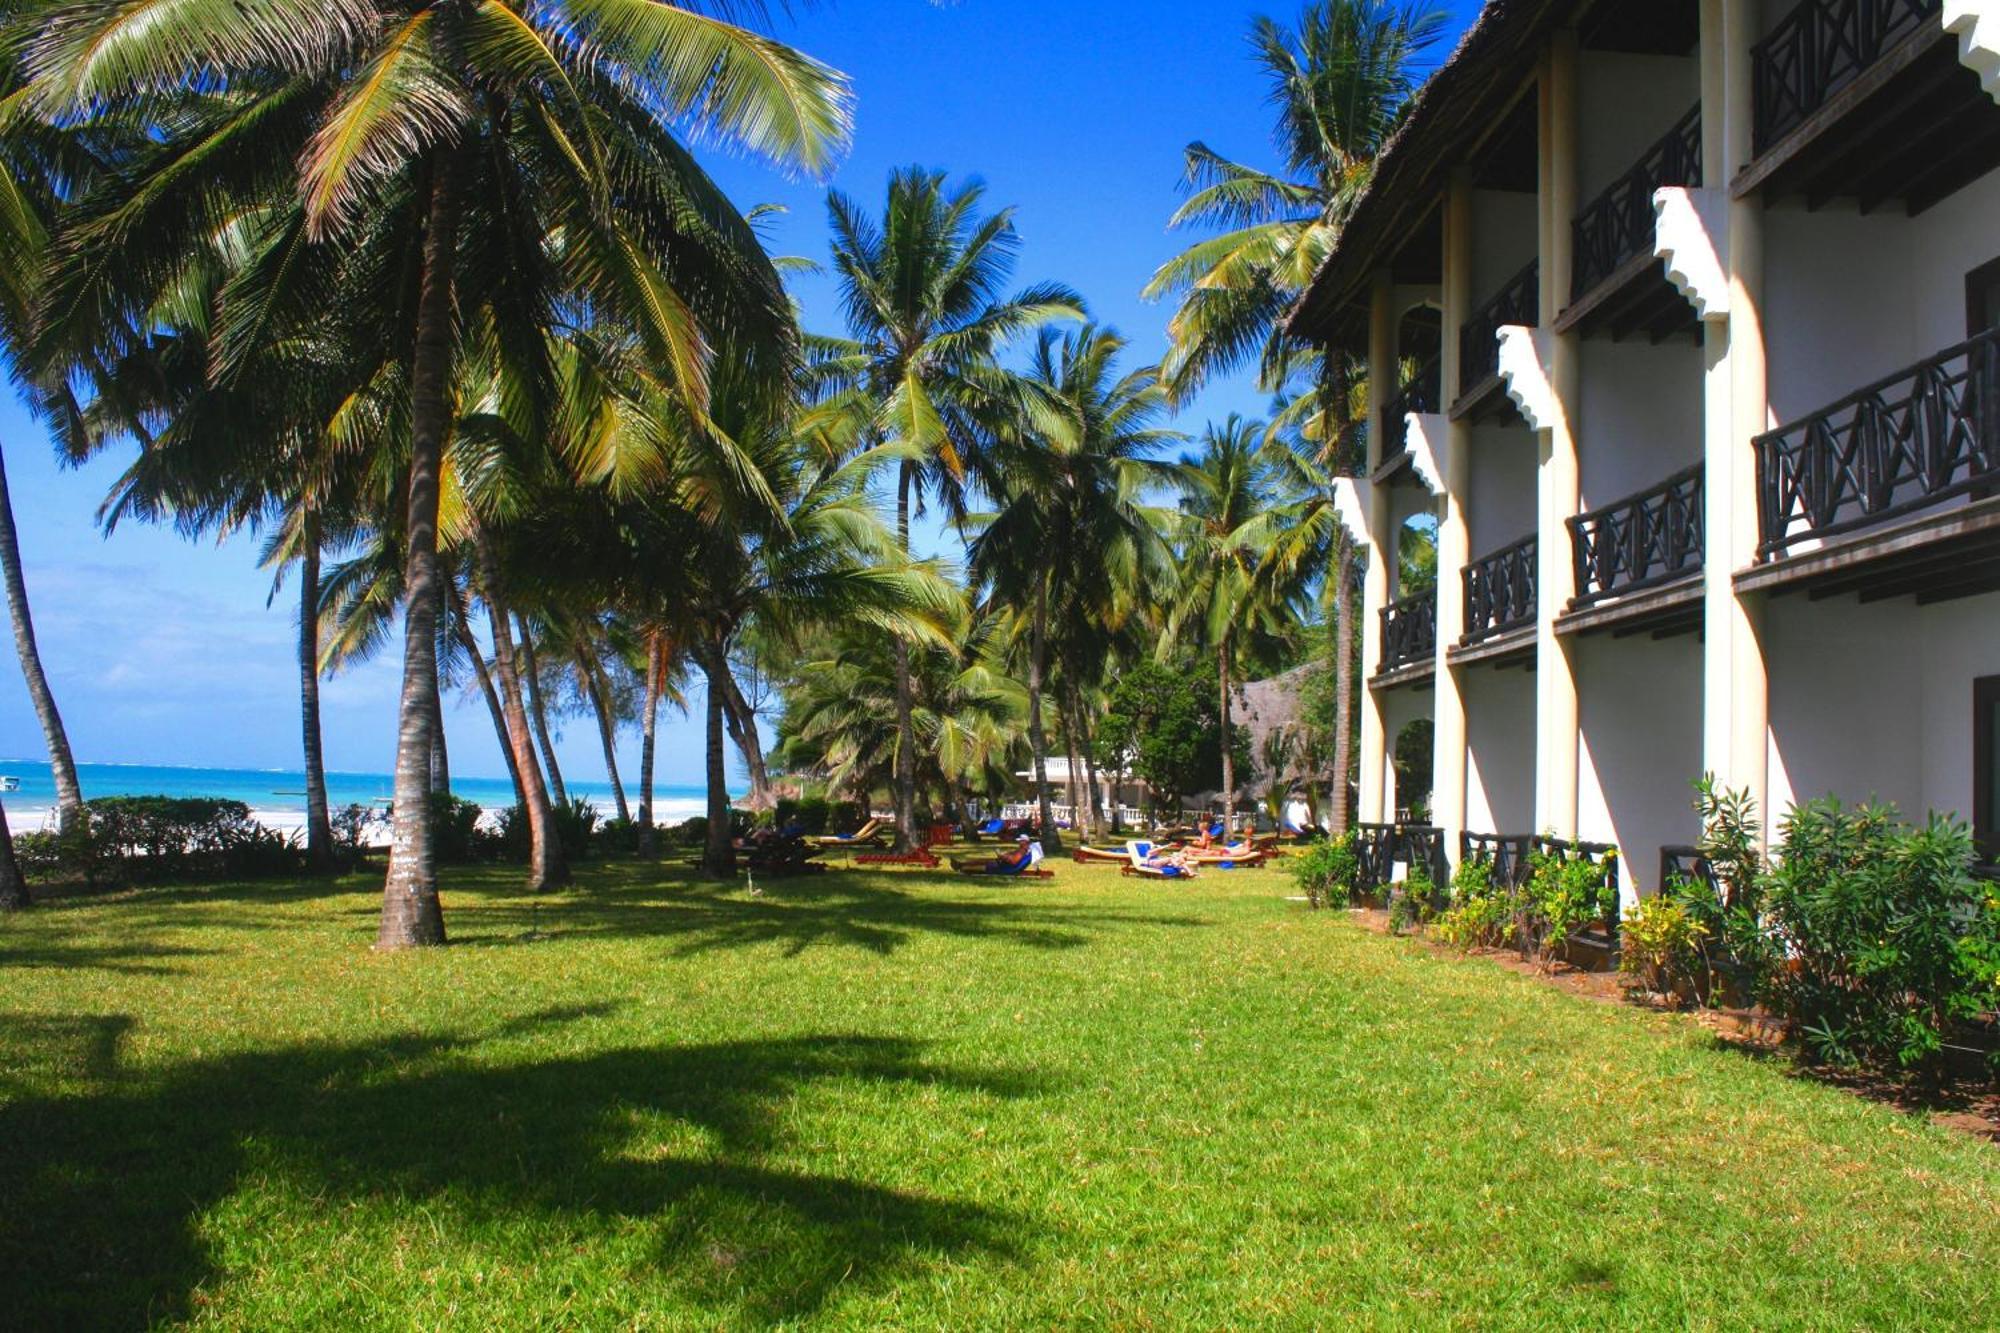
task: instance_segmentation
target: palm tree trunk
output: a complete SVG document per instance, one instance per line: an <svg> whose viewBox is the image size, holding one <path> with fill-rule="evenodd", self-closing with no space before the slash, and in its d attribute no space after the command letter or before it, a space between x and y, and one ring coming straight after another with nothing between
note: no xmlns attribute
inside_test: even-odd
<svg viewBox="0 0 2000 1333"><path fill-rule="evenodd" d="M0 912L11 912L21 910L31 905L31 899L16 857L14 847L3 804L0 804Z"/></svg>
<svg viewBox="0 0 2000 1333"><path fill-rule="evenodd" d="M307 868L318 873L333 865L334 851L323 759L319 688L319 620L320 535L318 521L309 511L303 521L300 579L299 652L302 733L307 811Z"/></svg>
<svg viewBox="0 0 2000 1333"><path fill-rule="evenodd" d="M530 626L525 615L517 612L514 620L518 628L521 663L536 740L553 799L556 803L566 805L568 801L565 784L553 746L541 684L540 674Z"/></svg>
<svg viewBox="0 0 2000 1333"><path fill-rule="evenodd" d="M748 805L755 811L768 811L775 807L769 776L754 713L735 681L734 672L725 675L725 717L731 739L744 758L750 782Z"/></svg>
<svg viewBox="0 0 2000 1333"><path fill-rule="evenodd" d="M615 743L615 725L605 681L598 663L592 659L587 647L580 643L576 651L576 667L595 716L618 818L629 823L631 815L624 788L618 771Z"/></svg>
<svg viewBox="0 0 2000 1333"><path fill-rule="evenodd" d="M654 823L654 773L656 750L657 713L663 689L665 668L663 642L656 632L647 637L647 670L642 730L638 841L641 855L651 857L657 855L657 839Z"/></svg>
<svg viewBox="0 0 2000 1333"><path fill-rule="evenodd" d="M525 791L506 722L506 715L485 660L482 648L464 620L460 619L457 626L457 635L472 664L476 679L488 708L509 774L516 805L526 807Z"/></svg>
<svg viewBox="0 0 2000 1333"><path fill-rule="evenodd" d="M552 805L537 761L514 649L508 609L500 602L498 566L483 532L475 537L481 577L481 591L488 610L489 631L493 644L493 673L505 712L507 738L519 773L530 834L529 890L539 892L567 883L572 875L556 829Z"/></svg>
<svg viewBox="0 0 2000 1333"><path fill-rule="evenodd" d="M1231 720L1229 654L1228 641L1226 635L1218 652L1220 697L1219 712L1223 797L1223 824L1225 841L1234 834L1235 790Z"/></svg>
<svg viewBox="0 0 2000 1333"><path fill-rule="evenodd" d="M1353 640L1353 550L1344 533L1338 535L1335 569L1335 591L1336 605L1334 645L1335 697L1329 820L1330 837L1339 838L1349 830L1351 815L1348 777L1352 763L1352 739L1354 679Z"/></svg>
<svg viewBox="0 0 2000 1333"><path fill-rule="evenodd" d="M1042 844L1046 855L1060 855L1063 842L1054 820L1047 780L1045 758L1047 743L1043 718L1042 686L1043 682L1043 662L1046 644L1046 601L1047 583L1045 576L1037 580L1035 604L1032 612L1028 674L1029 735L1033 757L1032 770L1039 804Z"/></svg>
<svg viewBox="0 0 2000 1333"><path fill-rule="evenodd" d="M376 947L385 950L445 943L445 930L437 890L430 790L432 694L436 689L436 622L440 595L437 547L443 441L450 419L449 385L454 319L454 265L459 215L453 147L440 148L433 162L410 390L411 452L408 477L405 576L405 641L389 865Z"/></svg>
<svg viewBox="0 0 2000 1333"><path fill-rule="evenodd" d="M79 827L85 812L75 763L66 732L40 659L19 553L18 542L3 458L0 454L0 576L4 576L16 647L31 700L45 737L57 799L58 825L65 833Z"/></svg>
<svg viewBox="0 0 2000 1333"><path fill-rule="evenodd" d="M1079 756L1077 747L1075 723L1065 688L1063 702L1058 711L1066 761L1066 788L1072 815L1072 826L1079 832L1079 837L1087 841L1094 837L1094 829L1086 818L1080 774Z"/></svg>
<svg viewBox="0 0 2000 1333"><path fill-rule="evenodd" d="M443 690L434 690L431 697L432 727L432 743L430 767L430 789L434 795L449 795L451 791L451 780L448 747L444 724L444 713L442 699Z"/></svg>
<svg viewBox="0 0 2000 1333"><path fill-rule="evenodd" d="M1088 726L1088 716L1083 707L1080 691L1072 690L1072 709L1077 720L1076 726L1090 795L1089 803L1092 835L1093 839L1105 825L1099 768L1094 757L1094 748Z"/></svg>
<svg viewBox="0 0 2000 1333"><path fill-rule="evenodd" d="M916 767L913 710L913 692L908 645L899 635L893 643L897 710L897 755L895 767L896 831L895 839L897 851L907 851L912 845L912 833L915 817L915 771ZM911 491L914 475L912 465L905 463L899 467L897 510L897 532L900 550L906 557L910 549L910 523Z"/></svg>
<svg viewBox="0 0 2000 1333"><path fill-rule="evenodd" d="M730 804L727 789L724 730L724 678L728 671L726 654L718 643L704 642L700 648L700 661L707 682L706 723L707 836L702 869L709 878L733 878L735 867Z"/></svg>

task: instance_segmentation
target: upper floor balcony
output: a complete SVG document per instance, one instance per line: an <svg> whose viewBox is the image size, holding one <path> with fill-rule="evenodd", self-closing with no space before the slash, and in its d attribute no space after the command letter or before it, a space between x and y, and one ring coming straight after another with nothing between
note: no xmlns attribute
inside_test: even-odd
<svg viewBox="0 0 2000 1333"><path fill-rule="evenodd" d="M1572 254L1570 303L1553 322L1558 333L1577 328L1585 335L1607 334L1614 340L1641 333L1657 341L1695 326L1694 312L1663 272L1656 248L1655 192L1666 187L1699 187L1702 183L1700 106L1696 104L1642 154L1632 167L1610 184L1571 221Z"/></svg>
<svg viewBox="0 0 2000 1333"><path fill-rule="evenodd" d="M1385 467L1395 464L1409 451L1409 416L1441 412L1441 367L1439 358L1433 357L1416 367L1397 394L1385 406L1385 446L1382 457Z"/></svg>
<svg viewBox="0 0 2000 1333"><path fill-rule="evenodd" d="M1539 323L1540 267L1538 258L1527 264L1475 310L1459 330L1459 382L1454 388L1458 396L1451 409L1452 416L1475 415L1480 406L1498 396L1503 404L1505 397L1500 394L1498 332L1505 325L1535 326Z"/></svg>
<svg viewBox="0 0 2000 1333"><path fill-rule="evenodd" d="M1814 209L1835 198L1855 199L1864 213L1893 200L1917 214L2000 165L2000 108L1987 93L1982 74L1963 58L1957 35L1945 28L1945 0L1801 0L1753 47L1753 159L1729 185L1734 195L1798 198Z"/></svg>
<svg viewBox="0 0 2000 1333"><path fill-rule="evenodd" d="M1697 463L1638 493L1568 519L1576 593L1556 625L1559 633L1616 627L1621 633L1647 627L1658 635L1699 626L1701 591L1698 577L1704 565L1704 467Z"/></svg>
<svg viewBox="0 0 2000 1333"><path fill-rule="evenodd" d="M1534 650L1539 546L1537 535L1531 534L1462 567L1465 610L1464 634L1452 652L1455 661L1493 660L1497 662L1531 659Z"/></svg>
<svg viewBox="0 0 2000 1333"><path fill-rule="evenodd" d="M1437 602L1435 588L1408 595L1381 608L1381 652L1377 668L1378 678L1393 677L1391 684L1421 678L1434 668L1437 625Z"/></svg>
<svg viewBox="0 0 2000 1333"><path fill-rule="evenodd" d="M1852 590L1890 595L1909 592L1924 600L1987 589L2000 577L2000 498L2000 442L2000 330L1989 331L1856 391L1755 441L1758 482L1759 568L1736 575L1740 587L1773 586L1809 580L1818 592Z"/></svg>

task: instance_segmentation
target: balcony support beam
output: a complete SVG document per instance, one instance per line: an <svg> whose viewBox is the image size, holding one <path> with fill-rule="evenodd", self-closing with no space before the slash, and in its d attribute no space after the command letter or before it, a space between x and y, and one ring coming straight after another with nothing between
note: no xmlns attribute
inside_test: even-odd
<svg viewBox="0 0 2000 1333"><path fill-rule="evenodd" d="M2000 102L2000 13L1989 0L1944 0L1942 15L1944 27L1959 38L1960 61L1978 75L1986 92Z"/></svg>
<svg viewBox="0 0 2000 1333"><path fill-rule="evenodd" d="M1578 694L1571 643L1556 632L1555 622L1575 594L1573 567L1565 523L1579 508L1580 476L1576 439L1581 354L1580 334L1573 329L1563 333L1541 333L1535 342L1546 345L1549 398L1546 419L1533 421L1538 428L1538 532L1551 535L1537 547L1535 827L1567 839L1578 834L1580 746ZM1569 305L1578 178L1578 39L1574 29L1562 29L1553 36L1539 82L1541 310L1558 311Z"/></svg>
<svg viewBox="0 0 2000 1333"><path fill-rule="evenodd" d="M1391 499L1388 486L1372 485L1368 489L1366 561L1362 615L1362 661L1364 665L1359 732L1359 820L1365 823L1382 823L1389 817L1393 794L1388 769L1389 752L1384 701L1365 677L1381 661L1381 613L1392 597L1391 566L1396 548L1390 527ZM1387 436L1386 408L1398 392L1395 357L1395 313L1393 277L1387 269L1376 272L1371 283L1368 361L1369 466L1371 473L1383 460Z"/></svg>
<svg viewBox="0 0 2000 1333"><path fill-rule="evenodd" d="M1767 368L1763 328L1763 210L1759 199L1738 194L1727 209L1723 249L1728 273L1727 320L1704 323L1705 568L1704 572L1703 765L1723 787L1749 791L1770 830L1772 814L1767 807L1769 754L1767 680L1762 638L1763 594L1738 592L1731 576L1755 560L1758 538L1754 438L1768 428ZM1720 139L1711 147L1724 157L1724 179L1734 179L1753 160L1755 109L1752 48L1758 36L1752 5L1702 0L1703 102L1720 113L1703 117Z"/></svg>
<svg viewBox="0 0 2000 1333"><path fill-rule="evenodd" d="M1468 419L1447 419L1443 422L1444 446L1440 462L1436 660L1434 674L1433 719L1434 733L1432 819L1443 831L1447 856L1457 856L1465 830L1467 809L1467 718L1462 670L1450 663L1448 653L1465 628L1464 585L1457 573L1471 558L1467 507L1469 500L1471 425ZM1472 300L1472 187L1469 169L1459 168L1450 175L1444 206L1443 328L1456 331L1470 315ZM1459 339L1447 336L1442 347L1441 384L1453 387L1460 382Z"/></svg>

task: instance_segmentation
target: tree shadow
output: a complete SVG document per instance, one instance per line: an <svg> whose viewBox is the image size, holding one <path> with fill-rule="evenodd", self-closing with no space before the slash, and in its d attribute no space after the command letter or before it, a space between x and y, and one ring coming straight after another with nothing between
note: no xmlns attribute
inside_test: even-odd
<svg viewBox="0 0 2000 1333"><path fill-rule="evenodd" d="M39 934L0 938L0 972L12 969L56 969L66 971L94 969L129 975L176 975L184 970L163 960L210 956L215 950L146 942L136 938L116 943L82 942Z"/></svg>
<svg viewBox="0 0 2000 1333"><path fill-rule="evenodd" d="M643 1222L658 1236L650 1274L696 1306L765 1322L811 1315L839 1284L885 1284L927 1255L1017 1252L1026 1222L990 1208L762 1160L788 1146L781 1110L810 1085L847 1082L1004 1097L1032 1095L1041 1084L1029 1077L927 1063L917 1042L845 1034L687 1046L636 1047L500 1067L466 1059L480 1039L405 1037L359 1044L308 1044L189 1063L155 1076L115 1068L116 1045L129 1019L44 1022L34 1039L42 1060L95 1075L86 1093L11 1096L0 1108L0 1200L0 1306L12 1327L140 1327L187 1316L198 1288L223 1274L204 1234L204 1218L250 1181L267 1191L276 1172L327 1216L350 1206L440 1217L454 1236L537 1235L559 1228L583 1238ZM639 1143L640 1126L663 1117L695 1132L703 1148L676 1152ZM553 1010L507 1023L500 1035L585 1016L584 1010Z"/></svg>
<svg viewBox="0 0 2000 1333"><path fill-rule="evenodd" d="M754 894L741 885L698 881L612 887L595 885L538 901L505 900L459 916L455 940L470 946L497 946L558 937L655 937L673 940L672 956L684 957L767 944L780 945L789 957L819 946L849 946L887 957L919 935L993 939L1043 951L1081 948L1102 930L1124 926L1198 927L1207 923L1199 915L1132 912L1097 907L1069 907L1032 900L914 894L862 878L837 873L764 887Z"/></svg>

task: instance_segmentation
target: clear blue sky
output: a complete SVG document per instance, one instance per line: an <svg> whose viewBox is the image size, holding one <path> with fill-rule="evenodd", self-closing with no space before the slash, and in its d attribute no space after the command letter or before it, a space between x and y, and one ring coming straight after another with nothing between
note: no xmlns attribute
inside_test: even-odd
<svg viewBox="0 0 2000 1333"><path fill-rule="evenodd" d="M1205 0L957 0L845 0L778 20L778 34L852 76L858 99L854 148L830 183L876 209L889 170L912 163L984 179L993 205L1014 205L1023 242L1019 281L1061 280L1082 293L1096 318L1130 337L1135 364L1161 355L1167 309L1140 301L1138 291L1157 266L1184 242L1163 225L1177 203L1181 147L1197 137L1230 156L1272 167L1271 114L1242 35L1256 13L1290 19L1292 4ZM128 525L103 538L94 515L123 458L59 469L45 434L12 398L0 405L0 429L43 655L80 760L294 769L300 762L290 597L268 607L269 578L257 568L251 539L191 546L168 531ZM391 654L323 685L326 762L336 770L384 772L392 765L397 660ZM739 204L780 203L792 210L771 231L774 252L825 259L824 184L785 180L758 163L705 150L704 161ZM505 773L483 704L459 699L446 704L455 771L483 777ZM10 652L0 674L0 758L40 758L43 744ZM700 726L664 716L658 774L664 783L700 781ZM1188 431L1233 409L1257 415L1263 400L1243 381L1214 387L1178 423ZM603 760L590 725L568 721L559 747L567 774L599 779ZM830 281L806 277L797 284L810 328L839 329ZM1442 57L1478 5L1458 0ZM628 782L635 780L637 740L624 737L621 763Z"/></svg>

